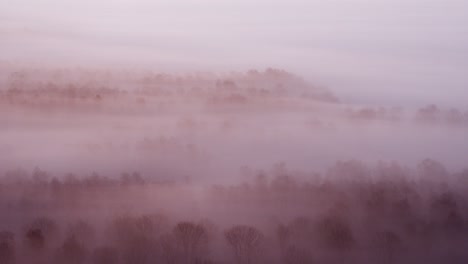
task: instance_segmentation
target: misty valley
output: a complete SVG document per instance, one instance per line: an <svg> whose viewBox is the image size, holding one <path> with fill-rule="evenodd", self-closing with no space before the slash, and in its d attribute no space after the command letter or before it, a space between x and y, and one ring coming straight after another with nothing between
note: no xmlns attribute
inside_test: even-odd
<svg viewBox="0 0 468 264"><path fill-rule="evenodd" d="M167 73L138 69L38 68L0 65L0 264L147 264L151 263L184 264L232 263L241 264L267 263L290 264L387 263L467 263L468 259L468 109L440 106L433 102L415 107L359 104L342 101L331 89L312 84L299 76L281 69L216 72Z"/></svg>

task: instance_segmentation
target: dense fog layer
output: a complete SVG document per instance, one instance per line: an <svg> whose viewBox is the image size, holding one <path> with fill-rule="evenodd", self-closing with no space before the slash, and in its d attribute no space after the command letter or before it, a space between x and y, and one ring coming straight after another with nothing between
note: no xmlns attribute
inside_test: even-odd
<svg viewBox="0 0 468 264"><path fill-rule="evenodd" d="M448 168L459 170L466 166L468 109L445 108L434 105L411 107L379 107L341 103L338 96L326 89L306 82L300 77L282 70L273 69L219 74L204 72L177 75L157 72L89 70L79 69L45 70L31 69L4 71L3 88L0 92L1 149L5 154L0 159L3 170L21 167L31 169L37 166L61 174L71 172L90 173L94 171L101 173L119 173L129 170L140 171L147 176L176 178L189 177L197 180L230 181L242 166L266 168L280 161L294 167L321 172L338 160L356 159L372 163L382 160L399 162L411 166L426 158L432 158L444 163Z"/></svg>
<svg viewBox="0 0 468 264"><path fill-rule="evenodd" d="M148 70L14 67L10 65L1 69L0 88L0 263L133 263L465 263L468 259L466 251L468 240L467 189L468 109L440 106L433 104L409 107L369 106L343 102L337 94L287 71L272 68L232 72L194 72L174 74Z"/></svg>
<svg viewBox="0 0 468 264"><path fill-rule="evenodd" d="M423 104L436 100L447 105L466 106L467 89L468 19L466 15L468 4L466 0L232 0L80 0L0 0L0 63L21 63L25 65L85 66L94 65L133 67L142 65L167 70L225 70L266 67L284 67L300 74L308 79L332 86L347 100L370 103L401 104Z"/></svg>
<svg viewBox="0 0 468 264"><path fill-rule="evenodd" d="M0 264L313 264L468 263L468 77L468 0L45 0L0 0Z"/></svg>

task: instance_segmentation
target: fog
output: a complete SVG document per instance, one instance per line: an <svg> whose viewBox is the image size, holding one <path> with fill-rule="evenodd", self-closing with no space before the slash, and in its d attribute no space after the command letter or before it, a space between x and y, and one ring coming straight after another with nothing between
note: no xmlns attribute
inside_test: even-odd
<svg viewBox="0 0 468 264"><path fill-rule="evenodd" d="M6 150L12 150L1 158L11 169L27 160L29 167L40 166L59 169L62 174L88 163L96 165L90 170L112 169L116 170L168 167L167 161L179 163L176 167L187 175L194 167L213 172L193 177L230 179L222 174L230 174L243 166L268 167L278 162L285 162L301 169L313 168L321 172L337 160L359 159L366 162L395 161L407 165L412 165L427 157L441 161L451 169L463 169L467 161L464 154L468 143L465 139L468 122L467 109L443 108L435 105L401 108L390 108L341 103L331 91L309 83L300 77L281 70L253 71L223 74L201 73L189 75L173 75L154 72L119 72L79 70L60 70L52 71L32 68L24 71L11 71L4 80L7 89L2 93L2 131L1 146ZM114 165L116 159L122 161ZM185 158L189 162L180 162Z"/></svg>
<svg viewBox="0 0 468 264"><path fill-rule="evenodd" d="M311 1L215 1L209 0L137 1L0 0L0 264L147 264L151 263L184 264L233 263L237 264L440 263L467 263L468 192L468 150L467 60L467 2L462 0L394 1L347 0Z"/></svg>
<svg viewBox="0 0 468 264"><path fill-rule="evenodd" d="M468 109L433 105L390 107L343 102L334 91L312 83L297 75L280 69L216 72L173 73L136 69L59 68L5 65L2 74L0 97L0 231L0 263L322 263L463 263L468 257L465 250L468 225L466 187L466 159L468 120Z"/></svg>
<svg viewBox="0 0 468 264"><path fill-rule="evenodd" d="M375 104L399 105L437 103L452 106L465 106L467 80L465 74L467 60L468 34L466 11L468 4L465 0L446 0L372 1L368 0L288 1L219 1L205 0L149 1L145 0L95 1L20 0L14 2L2 0L0 4L1 61L39 65L52 64L85 65L96 64L129 67L150 67L165 71L224 70L228 71L272 67L288 69L311 81L332 87L347 101Z"/></svg>

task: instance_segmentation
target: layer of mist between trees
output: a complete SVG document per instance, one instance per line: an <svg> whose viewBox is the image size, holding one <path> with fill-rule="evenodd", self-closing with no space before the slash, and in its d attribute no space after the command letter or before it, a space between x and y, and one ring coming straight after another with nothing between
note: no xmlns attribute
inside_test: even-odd
<svg viewBox="0 0 468 264"><path fill-rule="evenodd" d="M464 154L468 143L465 139L468 117L463 109L440 108L435 105L414 108L355 105L339 101L339 97L327 89L310 84L301 78L284 70L272 69L224 73L201 72L188 74L170 74L151 71L129 71L74 69L22 69L4 66L0 83L0 151L9 155L0 155L0 168L11 169L23 165L26 160L30 167L41 166L58 173L72 171L82 174L90 172L84 168L91 168L100 173L119 173L124 170L138 170L143 173L158 171L170 178L174 176L222 180L230 179L241 166L248 165L265 168L274 163L283 161L301 169L307 169L311 166L321 171L338 159L358 159L370 162L377 160L395 160L404 164L412 164L426 157L438 159L452 169L462 169L467 161Z"/></svg>
<svg viewBox="0 0 468 264"><path fill-rule="evenodd" d="M450 125L468 125L468 110L453 108L442 109L433 103L408 112L401 106L385 107L352 106L348 104L340 105L338 97L326 88L316 86L291 73L278 69L269 68L264 71L250 70L246 72L217 73L203 72L180 74L130 70L124 71L73 69L61 69L51 70L31 68L21 69L7 67L0 79L0 103L9 110L27 109L46 113L63 112L122 114L152 114L177 113L187 108L191 111L195 110L249 113L256 112L265 113L308 111L315 112L319 107L321 113L326 112L345 119L367 121L385 120L392 121L408 119L422 123L444 123Z"/></svg>
<svg viewBox="0 0 468 264"><path fill-rule="evenodd" d="M342 102L329 90L312 84L284 70L272 69L225 73L166 74L148 71L120 71L73 69L19 69L5 67L0 78L0 217L0 264L27 263L136 263L287 263L467 263L468 225L467 205L468 173L466 167L468 112L459 109L441 108L434 104L412 108L358 105Z"/></svg>
<svg viewBox="0 0 468 264"><path fill-rule="evenodd" d="M248 175L251 181L229 185L205 185L184 181L159 181L136 172L107 177L99 175L53 175L39 168L29 171L19 169L6 172L0 180L0 263L252 263L465 263L468 259L467 247L468 221L467 207L468 171L450 173L438 162L426 159L413 168L407 168L394 163L380 163L370 167L358 161L339 161L324 174L296 171L280 163L265 171L244 168L243 173Z"/></svg>

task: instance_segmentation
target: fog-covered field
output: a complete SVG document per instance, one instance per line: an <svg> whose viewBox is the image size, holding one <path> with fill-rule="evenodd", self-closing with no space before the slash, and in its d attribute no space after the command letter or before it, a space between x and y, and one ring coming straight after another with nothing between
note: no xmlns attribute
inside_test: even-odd
<svg viewBox="0 0 468 264"><path fill-rule="evenodd" d="M466 263L468 259L468 180L467 161L468 109L447 108L431 104L412 107L363 105L344 102L333 91L306 81L299 76L280 69L250 70L239 72L200 72L168 73L146 70L17 67L3 64L0 79L0 263L100 263L252 263Z"/></svg>

